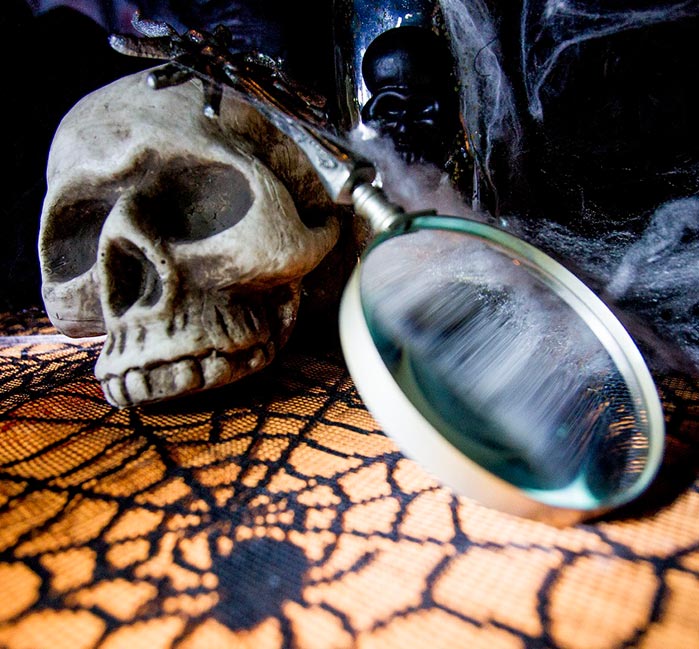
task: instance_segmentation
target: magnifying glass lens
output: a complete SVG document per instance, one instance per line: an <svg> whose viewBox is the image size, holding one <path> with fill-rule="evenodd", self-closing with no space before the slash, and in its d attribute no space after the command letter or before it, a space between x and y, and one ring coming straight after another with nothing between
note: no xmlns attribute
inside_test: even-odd
<svg viewBox="0 0 699 649"><path fill-rule="evenodd" d="M357 272L359 299L369 334L384 366L409 403L453 449L474 464L544 504L590 511L627 497L649 479L650 427L658 424L659 404L649 375L631 339L604 305L564 268L539 251L492 227L450 217L419 217L406 233L384 239L369 250ZM420 443L410 439L407 443L420 455Z"/></svg>

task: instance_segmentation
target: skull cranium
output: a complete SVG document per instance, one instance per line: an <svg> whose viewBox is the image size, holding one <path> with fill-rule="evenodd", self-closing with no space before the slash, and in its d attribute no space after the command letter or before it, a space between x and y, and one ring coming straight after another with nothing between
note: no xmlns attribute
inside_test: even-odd
<svg viewBox="0 0 699 649"><path fill-rule="evenodd" d="M70 336L108 334L95 371L109 402L121 406L153 401L229 383L267 365L289 336L297 314L302 279L325 257L337 240L339 231L333 208L299 149L243 102L225 94L218 120L207 119L202 112L201 90L195 81L155 92L146 87L145 72L123 78L87 96L66 115L55 136L48 161L48 189L41 218L39 253L42 271L44 306L57 329Z"/></svg>

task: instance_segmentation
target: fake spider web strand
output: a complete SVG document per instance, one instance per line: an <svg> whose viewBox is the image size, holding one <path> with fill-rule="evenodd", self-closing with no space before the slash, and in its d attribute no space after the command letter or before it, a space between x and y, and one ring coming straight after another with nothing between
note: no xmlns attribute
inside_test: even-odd
<svg viewBox="0 0 699 649"><path fill-rule="evenodd" d="M579 0L558 0L554 2L536 3L526 0L521 16L521 56L522 74L529 103L529 111L535 119L540 120L544 117L540 94L559 58L564 51L586 41L636 29L646 28L651 25L673 22L699 15L699 4L694 0L686 0L679 2L661 2L656 6L643 9L626 8L622 10L608 10L604 3L588 2L583 3Z"/></svg>

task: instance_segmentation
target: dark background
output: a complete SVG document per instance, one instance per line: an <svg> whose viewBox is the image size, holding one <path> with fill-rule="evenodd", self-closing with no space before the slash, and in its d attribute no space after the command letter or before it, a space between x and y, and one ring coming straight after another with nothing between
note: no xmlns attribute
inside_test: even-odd
<svg viewBox="0 0 699 649"><path fill-rule="evenodd" d="M699 18L656 25L581 44L566 51L551 75L551 84L542 95L546 118L543 124L528 123L524 107L520 105L527 137L521 179L524 191L516 196L510 212L559 220L594 237L608 227L630 228L636 221L641 229L648 216L665 200L699 194L699 94L695 91L699 53ZM45 184L45 168L51 140L62 116L83 96L115 79L155 63L118 54L108 46L108 31L83 14L62 7L34 17L27 0L4 0L0 26L6 107L3 133L6 156L1 208L2 230L0 237L0 312L41 305L37 237ZM251 46L284 56L296 78L332 96L331 0L304 0L303 6L284 0L185 2L181 0L139 0L146 13L169 7L178 27L236 19L234 12L243 9L242 20ZM504 42L512 47L503 51L515 93L521 93L516 47L520 2L504 6L492 0L493 7L508 6L498 20ZM117 6L105 1L100 6Z"/></svg>
<svg viewBox="0 0 699 649"><path fill-rule="evenodd" d="M90 19L69 9L59 7L35 18L25 0L5 0L0 17L0 44L3 67L4 97L9 105L4 114L5 175L2 185L5 198L0 208L2 231L0 237L0 311L14 311L41 304L37 237L42 203L45 192L45 170L50 143L62 116L84 95L119 77L145 67L144 61L123 56L110 49L107 40L107 32Z"/></svg>

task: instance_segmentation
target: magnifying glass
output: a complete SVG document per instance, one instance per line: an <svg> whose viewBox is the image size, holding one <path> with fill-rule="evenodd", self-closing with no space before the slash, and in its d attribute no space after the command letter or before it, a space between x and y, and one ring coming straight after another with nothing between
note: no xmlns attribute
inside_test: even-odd
<svg viewBox="0 0 699 649"><path fill-rule="evenodd" d="M372 183L374 168L333 141L326 141L297 122L281 126L302 147L335 202L348 203L371 224L375 236L346 287L340 308L340 335L345 359L359 393L373 415L404 452L458 492L500 510L561 525L596 515L631 501L651 483L663 456L664 422L656 387L640 352L620 321L582 281L539 249L505 231L480 221L431 213L405 214Z"/></svg>
<svg viewBox="0 0 699 649"><path fill-rule="evenodd" d="M650 484L662 459L664 431L662 411L653 380L637 347L617 318L591 290L554 259L517 237L488 224L462 218L423 213L405 214L390 205L374 187L363 183L353 191L354 207L379 230L346 288L341 305L340 330L345 359L360 395L388 435L395 439L402 450L458 492L503 511L565 525L617 507L635 498Z"/></svg>
<svg viewBox="0 0 699 649"><path fill-rule="evenodd" d="M354 154L343 141L312 124L289 105L298 99L283 89L274 74L260 81L249 72L242 74L221 53L223 80L302 149L334 202L351 205L372 226L375 236L347 285L340 308L340 334L345 359L360 395L384 430L410 456L459 493L506 512L565 525L623 505L638 496L651 482L662 459L664 440L662 408L651 376L632 338L604 303L566 268L535 247L505 231L476 220L424 212L409 214L389 202L375 182L376 172L372 164ZM181 82L181 76L154 73L149 81L153 87Z"/></svg>
<svg viewBox="0 0 699 649"><path fill-rule="evenodd" d="M333 201L350 204L369 223L375 235L344 291L340 311L340 337L347 365L362 399L385 431L404 452L458 492L505 512L562 525L594 516L632 501L650 484L660 464L664 445L664 418L654 382L638 348L616 316L582 281L544 252L502 229L476 220L427 212L408 214L390 202L374 182L375 168L338 143L288 117L278 125L304 150Z"/></svg>

